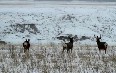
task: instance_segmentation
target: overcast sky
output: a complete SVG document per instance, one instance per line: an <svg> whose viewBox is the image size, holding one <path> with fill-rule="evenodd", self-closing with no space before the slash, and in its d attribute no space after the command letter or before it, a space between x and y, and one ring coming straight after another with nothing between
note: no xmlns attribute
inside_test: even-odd
<svg viewBox="0 0 116 73"><path fill-rule="evenodd" d="M116 2L116 0L0 0L1 1L92 1L105 2Z"/></svg>
<svg viewBox="0 0 116 73"><path fill-rule="evenodd" d="M46 1L92 1L105 2L116 2L116 0L43 0ZM42 0L33 0L36 1L44 1Z"/></svg>

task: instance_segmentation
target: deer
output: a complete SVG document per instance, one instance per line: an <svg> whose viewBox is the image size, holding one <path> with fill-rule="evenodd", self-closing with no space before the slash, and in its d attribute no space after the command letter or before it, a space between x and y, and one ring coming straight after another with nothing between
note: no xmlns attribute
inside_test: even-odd
<svg viewBox="0 0 116 73"><path fill-rule="evenodd" d="M25 42L24 40L23 46L24 50L24 54L28 49L29 52L30 44L30 39L27 40L27 38Z"/></svg>
<svg viewBox="0 0 116 73"><path fill-rule="evenodd" d="M72 53L73 43L73 37L71 38L70 36L69 39L70 41L68 43L64 43L63 48L63 53L66 48L67 52L67 53L71 50Z"/></svg>
<svg viewBox="0 0 116 73"><path fill-rule="evenodd" d="M106 42L102 42L100 41L101 37L101 34L99 38L98 35L96 38L94 34L94 36L96 39L97 44L99 51L104 50L105 50L105 55L106 53L106 52L108 44Z"/></svg>

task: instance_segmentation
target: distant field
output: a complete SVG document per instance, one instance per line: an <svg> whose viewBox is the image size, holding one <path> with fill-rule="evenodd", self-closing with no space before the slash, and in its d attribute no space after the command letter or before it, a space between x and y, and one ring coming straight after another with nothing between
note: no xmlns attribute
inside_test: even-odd
<svg viewBox="0 0 116 73"><path fill-rule="evenodd" d="M13 7L14 6L21 7L19 6L24 7L41 7L52 6L50 7L59 6L68 6L66 5L71 6L81 6L79 5L87 6L85 5L89 6L93 5L92 6L94 5L99 6L105 6L103 5L108 6L115 6L116 4L116 2L93 2L79 1L0 1L0 7L5 7L3 6L7 7L10 6Z"/></svg>

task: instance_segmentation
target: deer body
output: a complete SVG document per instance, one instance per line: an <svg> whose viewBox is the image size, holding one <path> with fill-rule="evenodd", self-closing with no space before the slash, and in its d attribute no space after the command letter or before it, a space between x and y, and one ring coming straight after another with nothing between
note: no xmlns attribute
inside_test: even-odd
<svg viewBox="0 0 116 73"><path fill-rule="evenodd" d="M105 55L106 53L106 52L108 44L105 42L100 42L101 36L101 34L99 38L97 35L96 39L97 45L99 49L99 51L104 50L105 50Z"/></svg>
<svg viewBox="0 0 116 73"><path fill-rule="evenodd" d="M30 39L29 38L27 42L27 38L26 40L23 44L24 49L24 53L28 50L29 52L30 45L30 41L29 43Z"/></svg>
<svg viewBox="0 0 116 73"><path fill-rule="evenodd" d="M63 53L66 48L67 50L67 54L71 48L71 52L72 52L73 44L73 38L69 38L70 40L70 42L69 43L65 43L63 46Z"/></svg>

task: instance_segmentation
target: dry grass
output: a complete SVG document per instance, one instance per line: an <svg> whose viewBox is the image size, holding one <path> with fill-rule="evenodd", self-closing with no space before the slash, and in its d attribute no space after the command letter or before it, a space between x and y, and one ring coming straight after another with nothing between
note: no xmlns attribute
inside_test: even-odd
<svg viewBox="0 0 116 73"><path fill-rule="evenodd" d="M79 47L74 46L73 51L72 53L67 53L66 50L63 54L61 45L56 44L52 43L51 44L45 45L31 45L29 52L23 53L23 49L21 45L14 45L14 47L8 47L8 44L7 47L4 49L0 49L0 71L3 73L11 72L20 73L30 73L34 72L39 73L74 73L94 73L115 73L116 71L116 51L116 47L109 47L107 51L107 55L103 50L100 54L97 47L93 46L77 46Z"/></svg>

